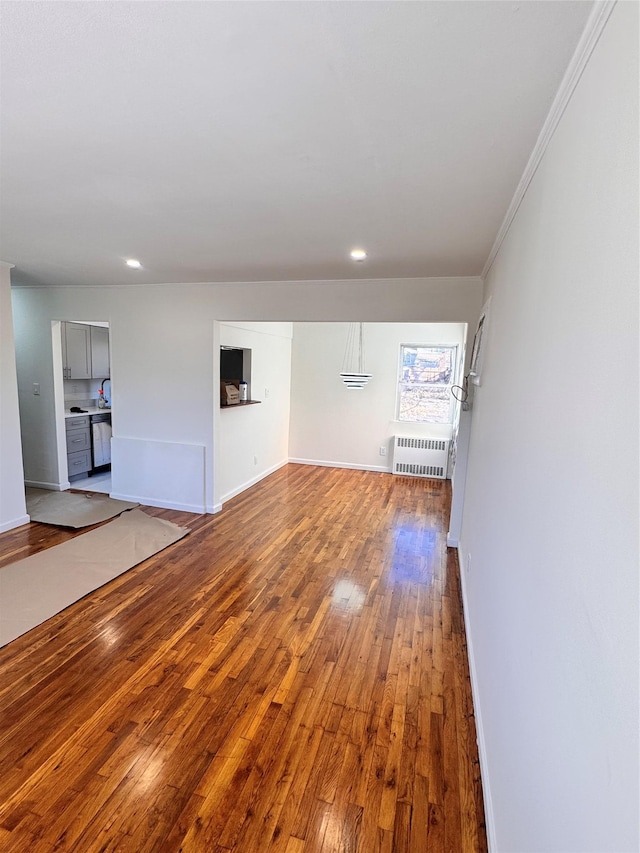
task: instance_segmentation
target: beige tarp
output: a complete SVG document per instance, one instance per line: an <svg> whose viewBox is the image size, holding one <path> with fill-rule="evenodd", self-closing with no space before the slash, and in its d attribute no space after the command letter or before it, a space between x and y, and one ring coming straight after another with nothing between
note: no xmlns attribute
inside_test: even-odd
<svg viewBox="0 0 640 853"><path fill-rule="evenodd" d="M151 517L135 508L111 522L82 535L0 569L0 646L4 645L62 610L74 602L186 535L189 529L158 518Z"/></svg>

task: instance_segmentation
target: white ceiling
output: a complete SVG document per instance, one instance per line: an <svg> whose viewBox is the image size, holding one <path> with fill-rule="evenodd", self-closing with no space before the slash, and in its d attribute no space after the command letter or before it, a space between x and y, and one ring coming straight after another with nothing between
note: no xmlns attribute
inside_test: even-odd
<svg viewBox="0 0 640 853"><path fill-rule="evenodd" d="M589 14L592 2L450 2L4 2L2 6L2 239L0 258L16 265L12 280L24 284L111 284L159 282L295 280L479 275ZM353 246L366 247L370 257L360 265L348 260ZM122 261L129 256L141 259L144 269L131 272Z"/></svg>

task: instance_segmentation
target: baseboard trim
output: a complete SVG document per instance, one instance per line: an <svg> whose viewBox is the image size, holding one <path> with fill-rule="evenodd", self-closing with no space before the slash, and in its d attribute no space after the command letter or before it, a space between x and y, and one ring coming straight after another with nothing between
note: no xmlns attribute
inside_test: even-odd
<svg viewBox="0 0 640 853"><path fill-rule="evenodd" d="M494 853L498 850L489 776L489 769L482 717L473 643L473 637L467 604L468 600L466 588L465 573L466 566L463 562L461 548L457 546L462 596L463 611L472 696L476 728L477 742L481 774L488 848L488 853Z"/></svg>
<svg viewBox="0 0 640 853"><path fill-rule="evenodd" d="M58 491L63 491L68 490L71 486L69 482L61 483L63 484L28 480L24 480L25 487L33 488L37 488L45 490Z"/></svg>
<svg viewBox="0 0 640 853"><path fill-rule="evenodd" d="M205 505L191 505L155 499L143 496L129 495L113 492L108 495L113 499L140 503L138 504L160 508L170 509L198 514L206 514L207 511Z"/></svg>
<svg viewBox="0 0 640 853"><path fill-rule="evenodd" d="M447 547L454 548L459 548L459 539L448 532L447 535ZM460 560L460 554L459 557Z"/></svg>
<svg viewBox="0 0 640 853"><path fill-rule="evenodd" d="M388 466L370 466L351 463L322 460L316 460L296 458L289 458L288 462L295 464L300 464L314 466L329 467L378 472L387 473L392 473Z"/></svg>
<svg viewBox="0 0 640 853"><path fill-rule="evenodd" d="M222 509L223 504L234 497L256 484L268 476L286 465L290 460L286 459L274 465L257 475L253 478L227 493L220 498L220 502L216 505Z"/></svg>
<svg viewBox="0 0 640 853"><path fill-rule="evenodd" d="M24 515L10 521L4 522L0 524L0 533L3 533L23 525L30 523L30 515Z"/></svg>

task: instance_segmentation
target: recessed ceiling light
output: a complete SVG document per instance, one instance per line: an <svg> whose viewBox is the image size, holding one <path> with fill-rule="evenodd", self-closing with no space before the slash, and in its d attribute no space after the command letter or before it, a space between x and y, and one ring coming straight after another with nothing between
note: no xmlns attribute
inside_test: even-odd
<svg viewBox="0 0 640 853"><path fill-rule="evenodd" d="M350 252L350 256L353 260L358 261L363 261L367 256L367 252L362 249L355 249Z"/></svg>
<svg viewBox="0 0 640 853"><path fill-rule="evenodd" d="M130 259L126 260L126 265L134 269L140 269L142 265L140 261L135 259Z"/></svg>

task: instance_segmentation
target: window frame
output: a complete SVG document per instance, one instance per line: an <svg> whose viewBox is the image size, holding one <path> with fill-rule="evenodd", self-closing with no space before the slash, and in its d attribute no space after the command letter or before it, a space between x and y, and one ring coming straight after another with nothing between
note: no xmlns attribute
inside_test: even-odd
<svg viewBox="0 0 640 853"><path fill-rule="evenodd" d="M400 423L413 424L440 425L453 425L455 422L457 402L450 390L457 382L460 369L460 360L461 346L457 343L414 343L404 342L399 345L398 367L396 377L396 395L395 420ZM408 382L403 381L404 352L406 348L453 350L452 365L452 373L450 382L445 385L444 383ZM428 389L445 388L449 389L449 420L445 421L427 420L417 420L401 417L402 386Z"/></svg>

